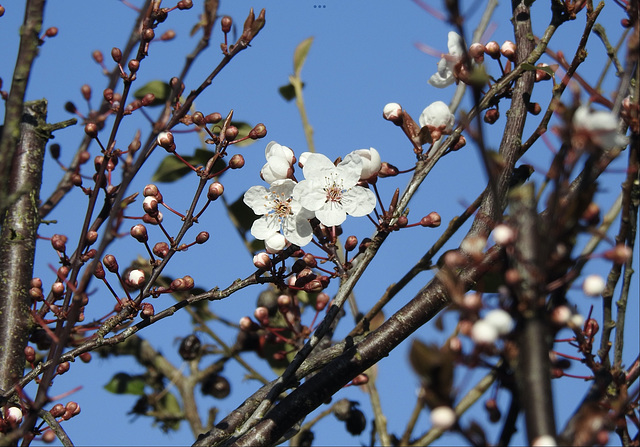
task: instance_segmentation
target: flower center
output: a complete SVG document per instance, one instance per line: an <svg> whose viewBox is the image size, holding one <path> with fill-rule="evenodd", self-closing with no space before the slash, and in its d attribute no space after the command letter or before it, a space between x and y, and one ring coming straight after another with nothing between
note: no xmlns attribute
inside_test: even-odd
<svg viewBox="0 0 640 447"><path fill-rule="evenodd" d="M291 202L292 198L290 197L285 199L284 197L280 198L274 196L272 204L272 210L274 215L281 219L285 218L293 213L291 209Z"/></svg>
<svg viewBox="0 0 640 447"><path fill-rule="evenodd" d="M328 177L326 182L327 186L325 186L324 190L326 194L326 202L336 202L340 204L345 191L342 184L342 180L339 185L337 179L330 179Z"/></svg>

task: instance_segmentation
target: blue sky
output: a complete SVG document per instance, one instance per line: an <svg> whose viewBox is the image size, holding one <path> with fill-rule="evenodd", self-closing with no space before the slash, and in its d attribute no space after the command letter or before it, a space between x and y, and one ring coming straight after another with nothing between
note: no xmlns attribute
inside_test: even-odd
<svg viewBox="0 0 640 447"><path fill-rule="evenodd" d="M249 49L238 55L194 105L205 113L235 111L235 118L252 123L264 122L268 130L267 138L237 151L246 158L245 168L225 176L225 196L232 202L252 185L263 184L257 175L264 162L264 147L270 139L291 147L299 155L307 147L295 104L284 101L277 92L292 72L292 55L297 44L311 35L315 38L302 73L305 99L317 150L332 159L360 148L376 147L383 159L405 170L415 162L411 146L398 128L380 118L384 104L398 101L416 120L423 109L435 100L450 101L454 87L438 90L426 84L439 60L416 49L418 41L446 53L449 24L436 20L413 2L277 0L248 1L221 2L220 13L232 16L239 33L249 8L267 8L267 24ZM106 82L90 53L101 49L110 68L109 49L124 44L136 14L119 1L61 0L47 4L44 27L57 26L60 32L41 47L26 99L48 98L50 123L70 118L63 105L72 100L83 113L86 109L79 86L91 84L96 105ZM438 229L414 228L392 234L354 292L362 309L368 308L424 254L453 217L461 213L485 187L487 177L479 165L478 151L472 144L444 158L424 182L410 207L410 223L433 211L440 212L444 225ZM84 387L70 398L81 403L82 415L63 424L75 445L185 445L194 440L185 423L179 431L165 435L150 426L150 419L127 416L136 399L132 396L114 396L101 389L116 372L142 373L141 367L126 358L105 361L96 357L90 364L73 363L71 372L56 379L52 394L64 393L81 383ZM254 269L249 255L218 202L208 209L196 231L207 230L213 236L207 245L193 247L166 271L171 276L192 275L201 288L225 287L235 279L249 275ZM407 342L378 364L378 385L391 432L400 435L413 405L419 383L407 360ZM155 79L167 80L178 74L185 56L197 42L187 34L200 12L200 1L195 0L193 10L173 13L156 31L157 36L170 27L179 33L175 41L154 43L139 72L138 86ZM188 315L184 311L140 333L178 366L178 339L192 333ZM10 1L0 22L3 90L9 86L24 6ZM221 417L238 406L258 385L241 380L245 372L231 363L224 373L232 382L232 395L224 400L201 399L201 417L211 405L219 407ZM75 223L67 217L84 215L86 198L76 190L47 218L60 220L59 226L40 228L43 236L62 231L72 236ZM252 313L260 287L252 287L210 306L212 311L233 321ZM576 378L553 382L557 390L556 405L560 427L583 395L587 385ZM221 33L217 27L210 46L193 67L186 81L188 91L196 87L220 60ZM331 417L319 424L315 432L317 445L368 443L368 431L353 439ZM159 185L166 201L178 210L186 208L197 179L188 178L175 183ZM634 282L628 311L626 365L638 354L638 288ZM584 11L576 21L563 26L551 48L572 56L584 22ZM619 191L625 152L602 179L602 209L606 211ZM604 62L601 43L593 35L588 45L589 57L579 72L586 80L595 81ZM62 145L62 161L67 163L83 135L81 126L57 132L55 141ZM492 40L512 39L508 2L502 2L494 18ZM412 298L432 274L427 272L421 274L384 310L388 316ZM48 265L57 262L48 242L39 243L36 267L46 285L52 280ZM608 1L600 20L610 32L610 41L616 42L620 34L620 9ZM125 147L137 129L149 129L139 114L127 119L118 136L118 146ZM540 142L522 159L543 170L550 164L552 152ZM121 241L109 250L125 265L143 252L139 245ZM99 318L113 305L113 299L93 284L96 304L86 318ZM368 219L349 219L344 226L345 234L356 234L360 240L374 233ZM469 36L481 16L484 2L462 2ZM547 2L536 2L533 7L534 31L539 36L550 19ZM49 157L44 168L44 191L52 191L62 172ZM157 151L130 192L140 191L165 154ZM396 187L403 188L410 178L402 176L377 183L387 203ZM195 135L175 135L179 153L190 155L200 143ZM425 342L442 342L450 332L439 333L431 323L414 334ZM371 413L367 395L351 387L335 396L358 400L370 421ZM599 314L600 301L584 297L577 287L569 296L584 314L592 304ZM505 118L487 131L489 147L497 148ZM211 326L231 345L234 335L214 321ZM547 103L551 86L538 86L537 98L543 106ZM152 301L157 311L171 305L171 297ZM487 420L480 404L467 420ZM607 272L597 260L583 273ZM610 75L602 93L610 96L616 85ZM348 333L350 318L345 318L336 335ZM464 393L468 377L460 375L455 382ZM442 439L443 444L461 443L463 438L453 436ZM500 425L488 428L489 439L495 441ZM539 187L545 171L533 173L532 180ZM570 372L587 375L587 368L575 365ZM428 422L424 411L417 432L427 428ZM177 229L180 221L167 219L168 227ZM498 76L498 66L489 62L489 71ZM526 131L531 132L538 120L532 119ZM261 369L268 378L274 376L267 368ZM505 403L506 392L499 393L500 402ZM90 150L93 156L99 152L94 144ZM438 9L441 2L431 2Z"/></svg>

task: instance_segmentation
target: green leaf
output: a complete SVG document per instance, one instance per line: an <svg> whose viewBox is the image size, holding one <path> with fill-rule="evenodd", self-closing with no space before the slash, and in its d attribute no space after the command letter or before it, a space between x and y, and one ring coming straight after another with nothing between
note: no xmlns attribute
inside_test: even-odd
<svg viewBox="0 0 640 447"><path fill-rule="evenodd" d="M229 125L235 126L238 130L237 140L248 135L254 126L246 122L240 121L231 121ZM241 147L247 146L255 142L255 140L249 139L233 144L234 146ZM213 127L213 131L217 133L221 131L222 127L222 122Z"/></svg>
<svg viewBox="0 0 640 447"><path fill-rule="evenodd" d="M229 205L228 210L233 220L234 225L238 228L245 233L249 231L254 221L260 217L255 214L251 208L245 204L243 200L243 196L240 196L236 201Z"/></svg>
<svg viewBox="0 0 640 447"><path fill-rule="evenodd" d="M293 62L294 72L295 76L299 77L302 67L303 66L312 43L314 38L310 37L301 42L296 48L294 52L294 58Z"/></svg>
<svg viewBox="0 0 640 447"><path fill-rule="evenodd" d="M149 106L155 106L164 104L169 97L172 90L170 85L162 81L158 80L154 80L149 82L134 92L134 97L137 99L142 99L146 94L150 93L154 94L155 98L153 102Z"/></svg>
<svg viewBox="0 0 640 447"><path fill-rule="evenodd" d="M548 74L553 77L555 73L552 67L553 66L535 66L531 64L527 63L522 63L521 65L524 71L535 71L539 70L544 72Z"/></svg>
<svg viewBox="0 0 640 447"><path fill-rule="evenodd" d="M108 391L117 394L124 394L143 395L144 393L145 382L142 376L132 376L127 373L121 372L114 375L110 381L103 387Z"/></svg>
<svg viewBox="0 0 640 447"><path fill-rule="evenodd" d="M162 161L152 178L152 182L173 182L185 176L193 171L174 155L167 155ZM213 152L203 149L196 149L194 155L190 156L183 156L183 158L195 167L200 166L205 166L209 159L213 156ZM218 159L215 163L212 170L213 174L225 168L226 164L223 159Z"/></svg>

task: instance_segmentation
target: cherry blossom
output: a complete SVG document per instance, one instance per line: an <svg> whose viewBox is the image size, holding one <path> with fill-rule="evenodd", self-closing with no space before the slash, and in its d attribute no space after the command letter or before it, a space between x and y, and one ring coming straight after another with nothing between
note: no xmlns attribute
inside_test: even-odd
<svg viewBox="0 0 640 447"><path fill-rule="evenodd" d="M261 170L261 177L268 183L272 183L277 180L285 179L290 177L293 171L292 166L295 160L294 152L288 147L281 145L274 141L272 141L266 145L265 153L266 163Z"/></svg>
<svg viewBox="0 0 640 447"><path fill-rule="evenodd" d="M301 202L292 196L296 183L291 179L274 180L269 189L262 186L253 186L245 194L243 200L257 215L262 215L252 224L251 233L256 239L265 241L268 251L275 252L283 249L286 245L286 240L296 245L303 246L310 242L312 235L312 229L308 219L312 218L313 214L302 208Z"/></svg>
<svg viewBox="0 0 640 447"><path fill-rule="evenodd" d="M439 88L444 88L454 83L455 82L454 71L454 67L460 60L464 54L463 40L461 36L452 31L448 33L448 44L449 54L443 56L439 62L437 71L428 81L430 85Z"/></svg>
<svg viewBox="0 0 640 447"><path fill-rule="evenodd" d="M364 164L361 157L354 153L349 153L336 167L326 156L315 153L305 155L303 171L305 179L296 185L293 192L294 199L299 200L303 207L314 212L321 223L327 226L341 225L345 220L347 214L357 217L368 215L375 208L376 202L375 195L368 189L357 185L361 175Z"/></svg>
<svg viewBox="0 0 640 447"><path fill-rule="evenodd" d="M589 139L595 144L606 150L625 145L628 143L628 139L618 131L618 118L613 114L607 111L592 111L588 106L583 105L576 110L573 117L573 125L576 131L577 140L580 140L585 137ZM580 141L574 141L577 145L581 145Z"/></svg>

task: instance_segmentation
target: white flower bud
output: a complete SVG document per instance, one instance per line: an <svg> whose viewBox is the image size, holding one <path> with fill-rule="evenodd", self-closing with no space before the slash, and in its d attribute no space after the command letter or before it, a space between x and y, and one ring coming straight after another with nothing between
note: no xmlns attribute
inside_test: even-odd
<svg viewBox="0 0 640 447"><path fill-rule="evenodd" d="M587 296L595 297L600 296L603 292L605 288L606 284L604 280L601 276L596 274L593 274L586 277L582 285L583 291Z"/></svg>
<svg viewBox="0 0 640 447"><path fill-rule="evenodd" d="M534 447L554 447L558 445L552 435L543 435L538 437L533 440L531 445Z"/></svg>
<svg viewBox="0 0 640 447"><path fill-rule="evenodd" d="M13 424L17 425L21 423L23 419L23 414L20 408L18 407L13 406L8 408L6 415L5 420L11 424Z"/></svg>
<svg viewBox="0 0 640 447"><path fill-rule="evenodd" d="M400 104L396 103L389 103L384 106L383 111L383 115L384 119L391 121L395 123L395 122L400 120L402 115L402 108Z"/></svg>
<svg viewBox="0 0 640 447"><path fill-rule="evenodd" d="M128 279L130 283L136 286L138 286L144 283L145 279L145 275L143 271L138 269L134 269L129 272Z"/></svg>
<svg viewBox="0 0 640 447"><path fill-rule="evenodd" d="M270 268L272 265L271 259L269 255L265 252L261 252L256 254L253 258L253 262L255 267L266 270Z"/></svg>
<svg viewBox="0 0 640 447"><path fill-rule="evenodd" d="M480 320L475 322L471 330L471 337L474 342L478 344L491 344L495 342L498 338L499 334L495 326L488 322L484 320Z"/></svg>
<svg viewBox="0 0 640 447"><path fill-rule="evenodd" d="M562 326L566 325L572 317L572 312L568 306L562 305L553 309L550 317L552 322L557 325Z"/></svg>
<svg viewBox="0 0 640 447"><path fill-rule="evenodd" d="M510 314L504 310L500 309L495 309L490 311L485 315L484 320L486 322L493 326L497 331L499 335L504 335L508 334L512 330L514 326L514 322Z"/></svg>
<svg viewBox="0 0 640 447"><path fill-rule="evenodd" d="M584 324L585 321L583 316L579 314L576 314L572 315L569 321L570 325L576 328L581 328L585 325Z"/></svg>
<svg viewBox="0 0 640 447"><path fill-rule="evenodd" d="M158 203L157 199L153 196L146 196L143 202L143 207L144 211L150 214L156 213L158 210Z"/></svg>
<svg viewBox="0 0 640 447"><path fill-rule="evenodd" d="M493 233L493 239L497 244L502 246L512 244L515 240L515 231L509 226L505 224L499 224L494 228Z"/></svg>
<svg viewBox="0 0 640 447"><path fill-rule="evenodd" d="M419 118L420 127L430 126L439 129L445 134L451 132L455 123L455 116L450 111L449 107L443 101L436 101L425 108Z"/></svg>
<svg viewBox="0 0 640 447"><path fill-rule="evenodd" d="M431 422L433 427L442 430L446 430L452 427L455 423L457 418L455 412L451 407L445 406L440 406L431 410L430 417Z"/></svg>

